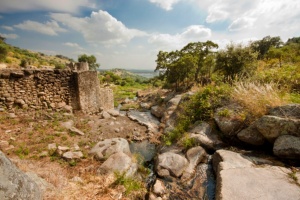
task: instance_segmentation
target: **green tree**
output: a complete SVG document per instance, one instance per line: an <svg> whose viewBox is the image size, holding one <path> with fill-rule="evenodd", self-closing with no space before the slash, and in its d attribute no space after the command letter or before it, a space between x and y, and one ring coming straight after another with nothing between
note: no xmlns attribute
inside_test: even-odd
<svg viewBox="0 0 300 200"><path fill-rule="evenodd" d="M260 60L264 59L266 55L271 47L275 47L277 48L281 46L283 44L280 37L279 36L275 37L267 36L262 39L263 40L258 40L251 43L251 45L250 45L253 50L258 52L258 59Z"/></svg>
<svg viewBox="0 0 300 200"><path fill-rule="evenodd" d="M216 59L216 70L219 71L225 75L225 77L231 79L229 80L234 80L236 75L242 76L246 76L250 74L256 69L257 53L253 51L250 47L244 47L240 44L238 45L231 44L227 46L225 50L222 50L218 52Z"/></svg>
<svg viewBox="0 0 300 200"><path fill-rule="evenodd" d="M101 65L99 64L98 64L95 56L93 55L87 56L89 55L83 54L78 57L78 62L87 62L89 65L89 69L92 70L97 70L97 68Z"/></svg>

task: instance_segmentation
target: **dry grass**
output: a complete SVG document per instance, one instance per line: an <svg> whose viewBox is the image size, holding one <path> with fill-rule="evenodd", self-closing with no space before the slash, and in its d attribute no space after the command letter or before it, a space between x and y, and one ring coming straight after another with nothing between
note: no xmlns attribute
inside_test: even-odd
<svg viewBox="0 0 300 200"><path fill-rule="evenodd" d="M232 93L232 98L241 104L255 117L259 117L267 113L270 108L282 105L286 103L287 102L285 96L284 98L283 92L279 90L276 84L272 83L267 84L263 84L256 82L245 82L239 81L234 84L234 89Z"/></svg>

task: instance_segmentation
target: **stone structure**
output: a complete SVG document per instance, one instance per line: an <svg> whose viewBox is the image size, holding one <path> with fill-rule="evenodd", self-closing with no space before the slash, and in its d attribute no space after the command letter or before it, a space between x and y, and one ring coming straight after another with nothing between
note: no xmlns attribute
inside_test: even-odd
<svg viewBox="0 0 300 200"><path fill-rule="evenodd" d="M30 70L26 69L22 70L10 70L8 69L0 70L0 107L10 109L14 106L18 106L23 108L44 109L58 109L67 105L72 106L73 110L81 110L86 113L96 113L103 109L113 109L113 94L111 89L107 88L100 88L100 86L96 71L86 71L87 68L84 62L81 69L81 67L74 69L77 71L67 70ZM78 66L82 66L79 63Z"/></svg>

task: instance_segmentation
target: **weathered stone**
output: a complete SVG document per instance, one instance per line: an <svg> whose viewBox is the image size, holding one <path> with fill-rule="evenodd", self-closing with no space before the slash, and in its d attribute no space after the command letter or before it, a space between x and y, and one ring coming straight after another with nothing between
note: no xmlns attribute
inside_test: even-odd
<svg viewBox="0 0 300 200"><path fill-rule="evenodd" d="M119 111L114 109L111 109L107 111L107 113L114 117L118 117L120 115Z"/></svg>
<svg viewBox="0 0 300 200"><path fill-rule="evenodd" d="M154 117L152 116L150 112L140 112L138 111L132 110L128 112L127 115L130 119L136 121L142 125L146 126L148 129L150 131L155 133L159 131L159 126L160 122Z"/></svg>
<svg viewBox="0 0 300 200"><path fill-rule="evenodd" d="M253 124L248 127L249 128L244 129L237 134L237 137L242 141L249 144L254 145L263 145L265 143L265 139L260 132L259 132L254 124Z"/></svg>
<svg viewBox="0 0 300 200"><path fill-rule="evenodd" d="M217 176L216 199L225 200L255 199L262 200L271 200L294 199L299 199L300 195L299 187L289 179L290 170L286 168L282 167L266 165L262 166L257 166L250 162L245 155L243 155L225 150L218 150L213 157L214 168Z"/></svg>
<svg viewBox="0 0 300 200"><path fill-rule="evenodd" d="M78 134L76 135L81 135L81 136L85 135L85 133L75 127L71 127L69 130L73 133Z"/></svg>
<svg viewBox="0 0 300 200"><path fill-rule="evenodd" d="M127 177L128 176L132 176L136 173L137 169L137 164L134 162L133 161L131 157L126 154L122 152L117 152L109 157L100 167L98 170L98 173L103 174L108 174L116 172L125 173Z"/></svg>
<svg viewBox="0 0 300 200"><path fill-rule="evenodd" d="M25 174L18 169L8 158L6 158L4 154L0 151L0 199L6 200L19 199L28 199L41 200L43 199L41 190L36 183L32 180Z"/></svg>
<svg viewBox="0 0 300 200"><path fill-rule="evenodd" d="M296 118L300 119L300 104L290 104L286 105L277 107L274 108L269 111L269 115L272 115L280 117L292 118Z"/></svg>
<svg viewBox="0 0 300 200"><path fill-rule="evenodd" d="M17 99L13 102L16 104L23 105L25 104L25 101L22 99Z"/></svg>
<svg viewBox="0 0 300 200"><path fill-rule="evenodd" d="M227 137L232 137L236 135L243 128L244 124L244 119L239 115L241 115L240 112L242 112L242 108L236 105L231 105L224 107L217 109L217 110L214 115L214 119L216 122L222 133Z"/></svg>
<svg viewBox="0 0 300 200"><path fill-rule="evenodd" d="M9 148L9 142L7 141L0 140L0 150L4 150L8 148Z"/></svg>
<svg viewBox="0 0 300 200"><path fill-rule="evenodd" d="M62 157L68 160L79 159L83 157L83 153L81 151L71 152L73 151L70 151L63 153Z"/></svg>
<svg viewBox="0 0 300 200"><path fill-rule="evenodd" d="M55 187L50 183L49 183L44 179L38 176L36 173L32 172L26 172L26 175L32 180L36 183L41 190L43 192L44 192L48 189L55 189Z"/></svg>
<svg viewBox="0 0 300 200"><path fill-rule="evenodd" d="M22 71L13 71L13 73L12 71L10 75L13 77L20 78L24 77L24 72Z"/></svg>
<svg viewBox="0 0 300 200"><path fill-rule="evenodd" d="M296 159L300 160L300 137L297 137L289 135L282 135L277 138L274 144L273 151L276 156L286 159Z"/></svg>
<svg viewBox="0 0 300 200"><path fill-rule="evenodd" d="M130 154L130 150L128 141L122 138L115 138L111 139L107 139L103 141L98 142L91 150L90 153L91 154L95 155L97 159L101 160L106 159L113 154L117 153L118 152L122 152L126 154Z"/></svg>
<svg viewBox="0 0 300 200"><path fill-rule="evenodd" d="M196 123L191 130L188 131L189 135L188 136L192 139L193 139L196 144L198 144L206 149L211 150L216 150L221 148L225 146L225 145L220 138L216 130L213 129L208 123L204 122L200 123Z"/></svg>
<svg viewBox="0 0 300 200"><path fill-rule="evenodd" d="M255 122L256 127L257 129L269 142L274 143L275 139L281 135L292 135L300 137L300 119L296 119L282 118L281 117L265 115Z"/></svg>
<svg viewBox="0 0 300 200"><path fill-rule="evenodd" d="M158 179L156 179L156 181L154 185L153 186L153 193L154 193L160 196L164 194L165 194L166 190L166 188L163 182Z"/></svg>
<svg viewBox="0 0 300 200"><path fill-rule="evenodd" d="M189 162L188 166L185 169L181 178L182 181L185 181L191 178L195 171L196 166L205 158L206 154L205 150L202 147L198 146L192 148L187 151L186 156Z"/></svg>
<svg viewBox="0 0 300 200"><path fill-rule="evenodd" d="M186 158L178 154L170 152L166 152L166 153L161 154L158 156L157 167L156 165L158 175L163 176L167 176L171 175L176 177L180 177L185 169L188 165L188 162Z"/></svg>
<svg viewBox="0 0 300 200"><path fill-rule="evenodd" d="M111 116L108 112L104 111L101 113L101 117L104 119L108 119L112 117Z"/></svg>
<svg viewBox="0 0 300 200"><path fill-rule="evenodd" d="M165 106L152 106L151 109L151 114L158 118L164 117L163 116L166 109Z"/></svg>

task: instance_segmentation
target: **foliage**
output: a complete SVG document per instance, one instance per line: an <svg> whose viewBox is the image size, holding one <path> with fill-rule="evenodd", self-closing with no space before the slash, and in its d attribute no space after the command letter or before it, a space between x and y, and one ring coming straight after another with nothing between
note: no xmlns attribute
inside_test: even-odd
<svg viewBox="0 0 300 200"><path fill-rule="evenodd" d="M4 42L0 42L0 61L4 61L5 60L8 53L8 50L7 46Z"/></svg>
<svg viewBox="0 0 300 200"><path fill-rule="evenodd" d="M226 47L226 50L222 50L218 52L216 59L216 70L220 72L227 78L229 78L229 80L233 80L238 76L248 76L254 72L256 70L257 66L256 61L257 53L253 52L253 50L249 47L244 47L240 44L237 45L231 44Z"/></svg>
<svg viewBox="0 0 300 200"><path fill-rule="evenodd" d="M277 48L281 45L283 44L279 36L275 37L265 36L262 40L258 40L251 43L251 47L254 51L258 52L258 57L256 57L260 60L262 60L268 52L270 48L274 47Z"/></svg>
<svg viewBox="0 0 300 200"><path fill-rule="evenodd" d="M116 185L123 185L125 188L125 195L129 196L132 192L137 191L145 192L145 188L144 184L136 179L129 177L127 177L125 173L123 173L115 172L116 181L113 183Z"/></svg>
<svg viewBox="0 0 300 200"><path fill-rule="evenodd" d="M224 84L219 86L208 85L200 89L197 93L192 96L185 102L179 115L177 120L177 124L174 130L170 132L165 136L164 140L166 144L171 144L181 138L183 134L187 131L189 127L197 121L206 121L212 119L214 110L218 107L222 105L222 102L228 99L230 93L230 89L229 85Z"/></svg>
<svg viewBox="0 0 300 200"><path fill-rule="evenodd" d="M83 54L81 55L79 55L78 58L78 62L87 62L89 65L89 69L92 70L97 70L98 67L99 69L100 64L97 63L97 60L95 56L93 55L87 56L89 55Z"/></svg>

